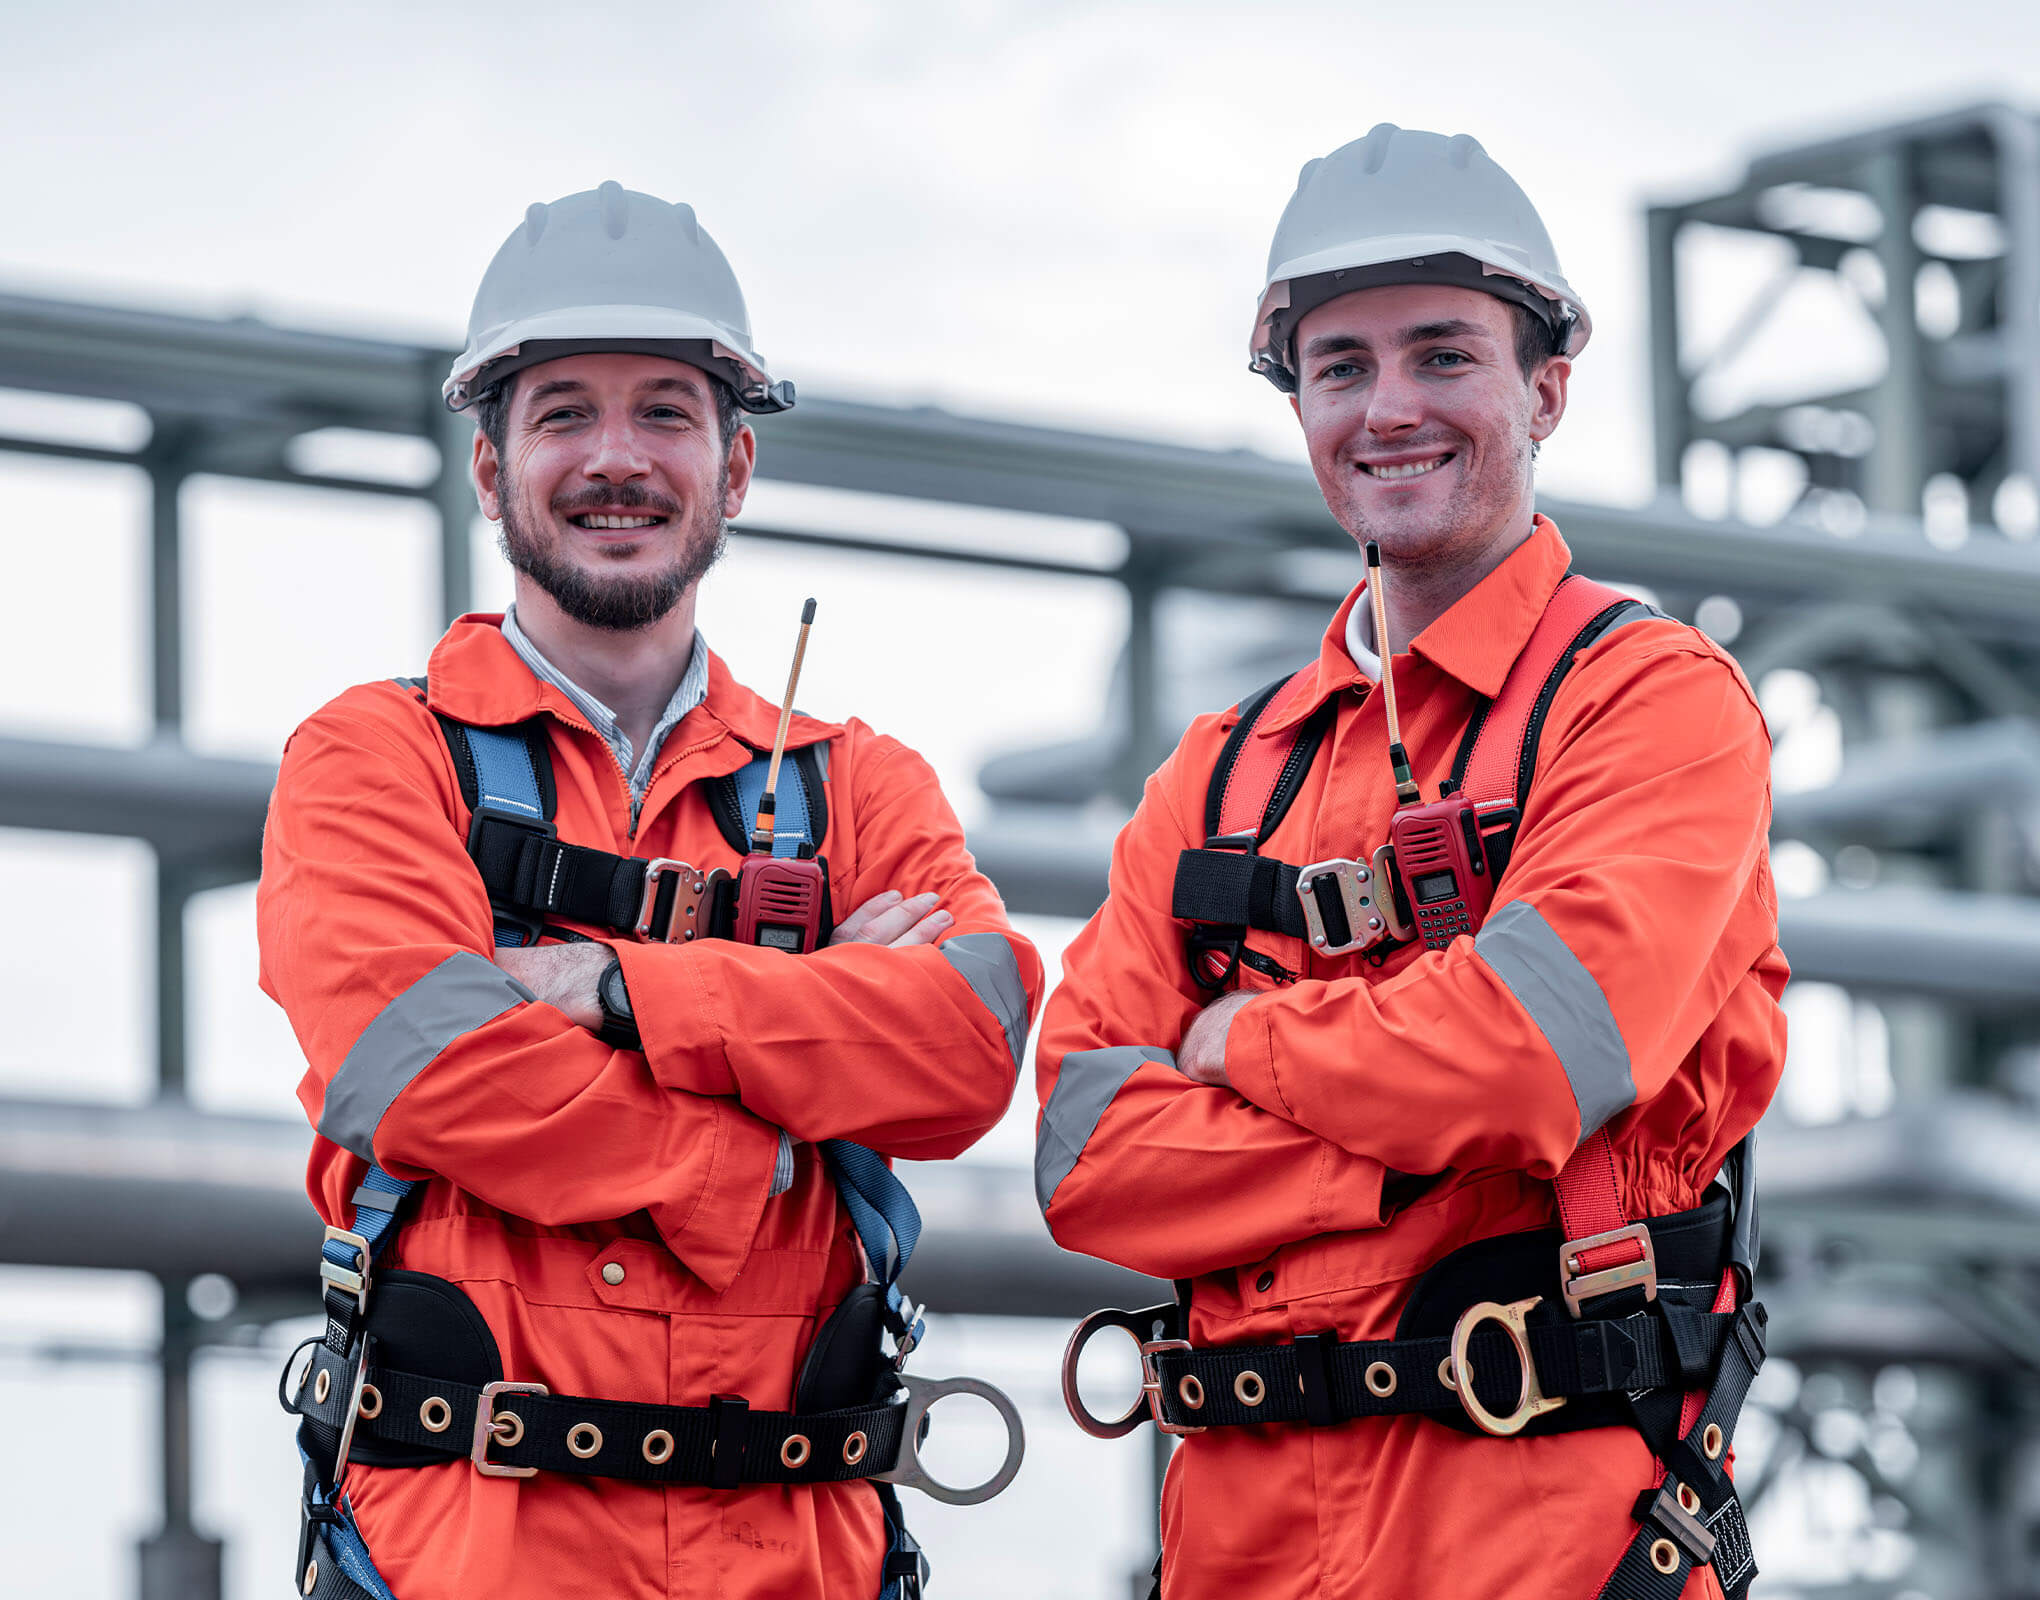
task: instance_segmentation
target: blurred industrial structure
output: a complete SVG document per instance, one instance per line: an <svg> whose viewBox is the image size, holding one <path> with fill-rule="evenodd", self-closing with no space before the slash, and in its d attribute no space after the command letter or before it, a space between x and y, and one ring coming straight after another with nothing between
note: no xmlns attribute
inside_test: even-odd
<svg viewBox="0 0 2040 1600"><path fill-rule="evenodd" d="M1946 1600L2040 1595L2040 543L2040 123L1989 106L1761 158L1734 191L1650 210L1658 501L1640 510L1546 503L1588 574L1637 586L1730 644L1759 686L1799 680L1839 722L1843 760L1825 786L1777 795L1775 839L1793 842L1782 940L1798 980L1839 986L1882 1022L1889 1105L1817 1124L1767 1121L1759 1152L1775 1367L1757 1397L1774 1426L1745 1452L1761 1555L1809 1476L1849 1478L1862 1511L1829 1579L1769 1592ZM154 848L157 880L157 1100L139 1108L0 1101L0 1263L122 1268L162 1279L162 1526L141 1551L142 1600L217 1600L221 1554L191 1522L189 1366L202 1339L311 1309L317 1229L302 1197L303 1126L202 1114L185 1100L184 907L197 892L254 876L272 765L196 755L182 744L179 486L195 473L425 498L441 513L441 608L458 615L470 595L467 425L438 404L446 351L0 295L0 388L131 402L148 413L151 437L137 449L0 437L0 448L142 467L152 484L153 742L134 750L0 738L0 826L136 837ZM980 779L994 806L971 843L1015 910L1084 917L1100 902L1111 832L1186 718L1293 666L1348 580L1350 541L1328 518L1308 470L1273 460L808 398L762 427L761 475L829 488L1089 519L1124 530L1124 558L1111 568L742 525L746 535L1117 580L1129 598L1130 634L1095 737L993 760ZM1027 1173L949 1168L914 1174L930 1227L914 1286L942 1309L1064 1318L1154 1287L1057 1250L1039 1226ZM1816 372L1792 307L1810 283L1851 303L1883 352L1881 376L1736 394L1723 373L1768 344L1787 356L1767 371ZM294 442L327 428L418 438L438 447L438 472L419 482L343 478L304 471ZM1707 345L1708 250L1773 255L1776 273ZM1734 509L1745 473L1785 485L1764 525L1689 508ZM184 1291L207 1273L233 1281L239 1306L227 1322L201 1321Z"/></svg>

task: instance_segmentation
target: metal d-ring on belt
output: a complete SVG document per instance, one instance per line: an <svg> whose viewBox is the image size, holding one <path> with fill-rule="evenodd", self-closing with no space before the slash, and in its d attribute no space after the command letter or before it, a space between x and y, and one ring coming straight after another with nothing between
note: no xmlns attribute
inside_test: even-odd
<svg viewBox="0 0 2040 1600"><path fill-rule="evenodd" d="M551 1394L544 1384L497 1381L478 1386L382 1368L370 1352L351 1361L310 1340L286 1377L290 1410L339 1432L341 1442L331 1479L338 1492L357 1436L468 1460L482 1476L529 1477L540 1471L725 1489L762 1483L811 1484L868 1479L912 1487L948 1504L967 1505L989 1500L1009 1485L1021 1464L1020 1424L1010 1400L993 1386L971 1378L931 1380L900 1372L892 1399L868 1406L807 1413L754 1409L741 1397L717 1396L706 1406L659 1405ZM997 1471L983 1483L961 1487L941 1483L928 1472L917 1454L923 1420L936 1401L957 1394L972 1394L995 1406L1008 1425L1007 1455Z"/></svg>

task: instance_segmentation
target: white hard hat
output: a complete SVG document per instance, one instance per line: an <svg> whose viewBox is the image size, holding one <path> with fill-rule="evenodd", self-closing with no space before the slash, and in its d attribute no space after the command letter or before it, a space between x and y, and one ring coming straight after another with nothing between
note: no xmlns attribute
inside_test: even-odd
<svg viewBox="0 0 2040 1600"><path fill-rule="evenodd" d="M663 355L694 365L730 383L744 409L754 412L786 411L795 403L792 382L774 382L753 345L745 303L729 262L686 204L673 204L610 182L547 204L534 204L489 264L470 314L467 346L454 364L442 391L450 409L463 410L511 372L569 354L622 352Z"/></svg>
<svg viewBox="0 0 2040 1600"><path fill-rule="evenodd" d="M1250 367L1289 392L1296 388L1292 346L1296 325L1314 307L1354 290L1394 284L1441 283L1481 290L1525 306L1550 321L1564 356L1577 355L1592 332L1587 309L1562 275L1548 233L1524 192L1472 137L1408 130L1384 123L1328 156L1307 162L1276 230L1250 348Z"/></svg>

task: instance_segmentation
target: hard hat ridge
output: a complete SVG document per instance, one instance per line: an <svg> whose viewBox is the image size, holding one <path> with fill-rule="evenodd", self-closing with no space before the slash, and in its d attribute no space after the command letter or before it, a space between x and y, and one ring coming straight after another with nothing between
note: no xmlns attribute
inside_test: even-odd
<svg viewBox="0 0 2040 1600"><path fill-rule="evenodd" d="M1353 290L1399 283L1445 283L1477 289L1525 306L1550 323L1567 357L1583 349L1592 328L1585 306L1562 275L1548 232L1526 194L1473 137L1408 130L1384 122L1332 154L1306 162L1274 236L1250 349L1250 367L1286 390L1297 386L1290 349L1297 323L1314 307Z"/></svg>
<svg viewBox="0 0 2040 1600"><path fill-rule="evenodd" d="M448 407L460 411L518 369L569 354L614 351L659 354L690 363L731 384L743 408L757 413L789 409L795 400L792 383L773 380L754 347L744 298L729 263L688 204L664 201L609 180L597 188L531 206L489 263L472 308L467 343L442 388Z"/></svg>

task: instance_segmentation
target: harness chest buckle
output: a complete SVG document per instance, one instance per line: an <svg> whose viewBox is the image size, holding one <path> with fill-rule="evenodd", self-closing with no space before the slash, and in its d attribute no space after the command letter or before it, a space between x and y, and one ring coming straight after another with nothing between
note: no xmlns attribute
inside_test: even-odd
<svg viewBox="0 0 2040 1600"><path fill-rule="evenodd" d="M1559 1249L1559 1265L1563 1299L1572 1318L1580 1318L1582 1302L1625 1288L1641 1287L1647 1302L1658 1298L1654 1243L1646 1224L1638 1222L1613 1230L1564 1242ZM1596 1251L1631 1241L1640 1248L1635 1259L1590 1270L1585 1266Z"/></svg>
<svg viewBox="0 0 2040 1600"><path fill-rule="evenodd" d="M668 875L677 879L676 893L663 941L671 943L687 942L707 933L703 909L712 903L713 888L727 875L721 868L703 870L677 859L659 858L646 862L643 893L634 932L642 939L650 936L663 881Z"/></svg>
<svg viewBox="0 0 2040 1600"><path fill-rule="evenodd" d="M1367 862L1341 858L1314 863L1298 870L1295 893L1302 910L1308 943L1319 954L1335 955L1363 949L1384 938L1387 925L1376 905L1375 873ZM1335 883L1349 936L1344 942L1333 942L1314 886L1322 879Z"/></svg>

